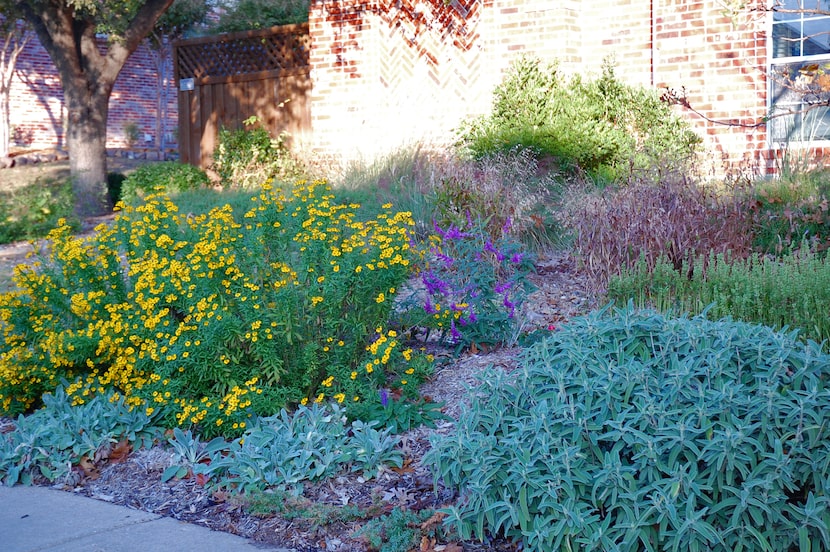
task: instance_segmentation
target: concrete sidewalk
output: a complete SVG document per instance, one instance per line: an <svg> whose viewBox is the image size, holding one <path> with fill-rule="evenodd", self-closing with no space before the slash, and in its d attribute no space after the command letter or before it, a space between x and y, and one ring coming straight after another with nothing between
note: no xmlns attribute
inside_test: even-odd
<svg viewBox="0 0 830 552"><path fill-rule="evenodd" d="M8 487L0 486L0 549L4 552L181 552L293 552L288 550L262 546L240 537L144 512L130 509L66 492L42 487L22 486Z"/></svg>

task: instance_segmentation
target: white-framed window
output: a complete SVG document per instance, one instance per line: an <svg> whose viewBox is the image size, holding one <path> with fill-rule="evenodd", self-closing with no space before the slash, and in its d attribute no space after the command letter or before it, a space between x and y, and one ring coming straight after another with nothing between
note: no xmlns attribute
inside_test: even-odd
<svg viewBox="0 0 830 552"><path fill-rule="evenodd" d="M772 0L772 30L769 45L769 98L770 118L767 125L769 140L774 143L782 143L830 140L830 0Z"/></svg>

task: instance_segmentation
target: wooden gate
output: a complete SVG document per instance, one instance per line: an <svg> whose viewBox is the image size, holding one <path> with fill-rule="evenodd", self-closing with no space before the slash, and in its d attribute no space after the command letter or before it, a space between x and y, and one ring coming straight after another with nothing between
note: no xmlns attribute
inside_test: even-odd
<svg viewBox="0 0 830 552"><path fill-rule="evenodd" d="M174 45L174 64L178 95L178 142L181 161L205 168L209 167L220 128L239 129L246 118L257 115L274 137L284 130L295 138L300 138L311 129L310 104L309 38L308 23L177 41Z"/></svg>

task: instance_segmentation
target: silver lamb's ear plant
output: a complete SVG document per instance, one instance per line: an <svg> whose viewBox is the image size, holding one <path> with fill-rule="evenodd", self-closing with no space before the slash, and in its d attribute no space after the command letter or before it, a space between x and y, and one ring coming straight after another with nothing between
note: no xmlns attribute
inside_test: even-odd
<svg viewBox="0 0 830 552"><path fill-rule="evenodd" d="M824 420L830 401L824 382L830 377L830 357L816 342L799 342L794 335L727 319L712 322L703 316L674 318L629 307L621 309L606 308L568 323L522 352L521 367L509 377L484 379L467 413L458 421L456 435L436 436L424 461L445 484L460 491L463 499L443 511L461 537L501 533L531 550L573 550L589 545L595 549L635 552L643 549L786 550L798 541L803 550L829 548L828 499L830 427Z"/></svg>
<svg viewBox="0 0 830 552"><path fill-rule="evenodd" d="M0 436L0 481L8 485L19 483L30 484L37 474L52 482L66 476L83 457L94 458L99 450L125 439L137 446L144 446L152 443L161 431L152 424L152 419L139 409L132 409L126 405L122 396L117 399L110 394L97 396L80 405L73 405L62 388L58 388L54 393L43 397L44 407L30 415L18 417L14 431Z"/></svg>
<svg viewBox="0 0 830 552"><path fill-rule="evenodd" d="M401 466L402 455L398 449L399 438L391 436L389 430L376 431L370 423L354 422L347 427L343 410L336 405L324 406L315 403L311 407L301 406L293 413L283 410L277 415L261 418L240 438L232 442L227 450L210 451L209 472L215 485L233 486L240 492L272 490L285 491L295 495L302 493L304 483L323 480L345 469L362 470L367 479L375 476L386 466Z"/></svg>

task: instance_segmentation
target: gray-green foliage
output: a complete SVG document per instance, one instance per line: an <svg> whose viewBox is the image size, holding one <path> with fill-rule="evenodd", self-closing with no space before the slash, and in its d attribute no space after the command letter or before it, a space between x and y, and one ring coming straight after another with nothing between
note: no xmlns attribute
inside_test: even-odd
<svg viewBox="0 0 830 552"><path fill-rule="evenodd" d="M208 187L211 182L204 171L191 165L172 161L166 161L157 163L149 163L138 168L123 181L121 192L121 200L128 204L134 204L138 199L154 193L163 193L172 194L185 191Z"/></svg>
<svg viewBox="0 0 830 552"><path fill-rule="evenodd" d="M600 77L589 79L578 76L566 77L556 65L543 65L539 59L526 57L515 62L495 90L492 108L488 115L470 121L461 128L461 144L477 157L519 146L528 147L539 153L556 157L566 167L580 167L599 176L625 180L632 178L635 172L652 167L656 163L682 163L689 160L700 140L680 118L652 91L624 84L615 76L612 63L604 62Z"/></svg>
<svg viewBox="0 0 830 552"><path fill-rule="evenodd" d="M205 461L209 460L212 454L228 448L227 442L221 437L217 437L209 442L202 441L189 430L184 431L177 427L173 431L173 435L167 440L174 452L174 463L165 470L162 475L162 482L166 482L174 477L183 478L190 472L197 474L204 474L209 473L209 466Z"/></svg>
<svg viewBox="0 0 830 552"><path fill-rule="evenodd" d="M830 301L830 263L827 258L807 251L801 251L778 259L755 255L745 260L733 259L721 254L698 259L693 263L685 263L679 272L666 258L659 259L650 271L642 259L631 268L622 270L621 274L610 279L607 293L610 300L625 300L632 297L637 306L650 306L664 311L668 309L685 312L700 313L706 309L710 319L728 316L745 321L765 324L777 329L798 329L801 336L820 342L830 340L830 317L826 311Z"/></svg>
<svg viewBox="0 0 830 552"><path fill-rule="evenodd" d="M100 448L126 439L137 447L150 445L159 432L142 409L132 409L124 403L123 398L115 398L111 395L94 397L82 405L72 406L63 389L59 388L54 395L43 395L44 407L29 416L17 418L15 431L0 436L0 482L10 486L17 483L30 484L33 477L39 474L50 481L55 481L68 474L74 466L85 456L92 458Z"/></svg>
<svg viewBox="0 0 830 552"><path fill-rule="evenodd" d="M390 435L390 430L376 431L374 422L365 423L356 421L347 426L344 413L335 406L323 407L315 404L310 408L302 406L290 415L285 409L275 416L260 418L241 438L229 443L226 449L213 451L207 473L219 484L230 485L243 492L271 488L301 493L303 482L323 480L345 468L360 472L367 478L375 476L383 465L400 467L403 457L396 438Z"/></svg>
<svg viewBox="0 0 830 552"><path fill-rule="evenodd" d="M806 343L763 326L699 317L671 318L629 307L612 311L607 308L575 320L523 352L519 369L511 375L496 372L485 377L470 407L460 418L455 435L435 437L425 462L433 466L436 476L463 493L458 504L447 509L448 521L464 537L502 532L533 550L669 550L750 551L825 550L830 548L828 494L830 487L830 393L825 385L830 374L830 358L813 342Z"/></svg>

